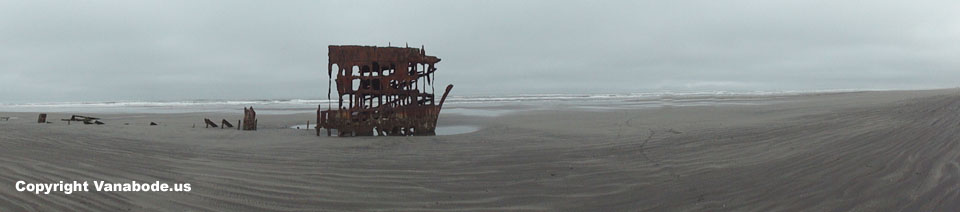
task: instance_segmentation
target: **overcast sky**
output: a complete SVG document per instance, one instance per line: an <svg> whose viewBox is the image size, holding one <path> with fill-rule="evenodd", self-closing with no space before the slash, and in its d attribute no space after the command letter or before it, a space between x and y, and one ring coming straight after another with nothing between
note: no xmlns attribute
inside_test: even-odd
<svg viewBox="0 0 960 212"><path fill-rule="evenodd" d="M538 93L620 93L671 90L736 90L902 89L960 87L960 1L844 1L788 0L722 1L714 0L634 1L314 1L4 1L0 2L0 103L23 102L143 100L326 98L327 45L361 45L426 46L426 53L443 58L436 76L442 84L456 84L453 95L525 94Z"/></svg>

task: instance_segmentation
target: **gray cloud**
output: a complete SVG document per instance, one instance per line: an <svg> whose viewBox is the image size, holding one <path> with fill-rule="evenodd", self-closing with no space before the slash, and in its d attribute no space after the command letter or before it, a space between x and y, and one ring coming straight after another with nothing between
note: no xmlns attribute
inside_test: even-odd
<svg viewBox="0 0 960 212"><path fill-rule="evenodd" d="M443 58L438 76L441 83L456 83L455 95L548 93L635 92L662 90L774 90L915 88L952 87L960 85L960 14L960 4L953 1L683 1L353 1L331 2L305 1L102 1L83 2L34 1L0 2L0 102L134 100L315 98L326 97L326 45L345 44L411 46L425 45L428 53Z"/></svg>

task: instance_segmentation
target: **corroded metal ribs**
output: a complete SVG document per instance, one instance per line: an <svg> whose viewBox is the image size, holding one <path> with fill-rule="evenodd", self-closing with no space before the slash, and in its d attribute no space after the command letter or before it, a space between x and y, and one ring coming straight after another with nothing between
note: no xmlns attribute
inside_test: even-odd
<svg viewBox="0 0 960 212"><path fill-rule="evenodd" d="M334 129L339 136L396 135L434 135L439 112L446 97L453 86L448 84L440 101L435 103L433 81L436 69L435 65L441 58L426 55L424 49L392 47L354 46L329 46L328 76L336 86L338 97L337 108L333 109L330 103L325 111L322 104L318 109L317 120L317 136L321 133L321 128L326 128L328 137ZM328 87L328 99L332 92L332 88Z"/></svg>

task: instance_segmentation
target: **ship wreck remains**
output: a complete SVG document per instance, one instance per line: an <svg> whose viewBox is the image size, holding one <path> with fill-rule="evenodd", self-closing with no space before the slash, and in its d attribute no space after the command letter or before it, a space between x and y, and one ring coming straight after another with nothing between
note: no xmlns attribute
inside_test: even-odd
<svg viewBox="0 0 960 212"><path fill-rule="evenodd" d="M424 48L359 46L329 46L328 76L331 81L328 91L328 98L331 99L332 85L336 85L338 100L335 110L329 102L325 111L322 104L318 109L316 134L319 136L323 127L329 137L335 131L338 136L362 136L383 135L399 136L412 135L435 135L436 124L440 110L453 85L447 86L439 102L436 103L434 94L435 66L441 59L437 57L426 55Z"/></svg>

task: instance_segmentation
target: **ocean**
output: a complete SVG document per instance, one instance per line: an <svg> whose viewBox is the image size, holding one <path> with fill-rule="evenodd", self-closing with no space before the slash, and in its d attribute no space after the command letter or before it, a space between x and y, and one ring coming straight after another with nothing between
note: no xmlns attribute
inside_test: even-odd
<svg viewBox="0 0 960 212"><path fill-rule="evenodd" d="M484 96L452 96L447 99L442 113L475 113L469 108L481 108L518 106L596 110L623 108L738 104L767 104L776 102L789 96L824 93L858 92L862 90L819 90L815 91L771 91L734 92L726 91L679 92L666 91L660 92L609 94L551 94ZM14 103L0 104L0 111L7 112L67 112L90 113L166 113L242 112L243 107L254 107L260 114L280 114L313 113L319 108L336 107L337 100L315 99L268 99L264 100L197 100L175 101L125 101L79 102ZM490 110L477 114L466 115L490 115Z"/></svg>

